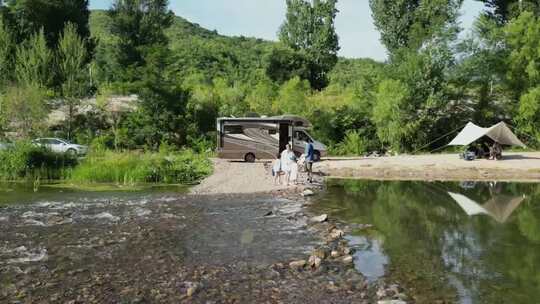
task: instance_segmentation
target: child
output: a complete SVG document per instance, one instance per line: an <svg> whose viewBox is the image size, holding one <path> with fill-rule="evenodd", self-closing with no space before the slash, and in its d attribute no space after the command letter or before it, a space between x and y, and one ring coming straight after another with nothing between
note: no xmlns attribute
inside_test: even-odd
<svg viewBox="0 0 540 304"><path fill-rule="evenodd" d="M274 176L274 185L281 184L281 176L283 172L281 166L280 154L278 153L272 165L272 176Z"/></svg>

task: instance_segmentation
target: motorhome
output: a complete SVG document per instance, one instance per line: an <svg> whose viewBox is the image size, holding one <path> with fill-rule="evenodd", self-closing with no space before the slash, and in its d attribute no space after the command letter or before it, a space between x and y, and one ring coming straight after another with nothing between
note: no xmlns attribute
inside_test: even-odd
<svg viewBox="0 0 540 304"><path fill-rule="evenodd" d="M283 115L285 116L266 117L222 118L217 118L217 137L218 157L226 159L242 159L248 162L253 162L257 159L274 159L276 155L285 149L287 144L291 144L295 153L299 156L304 153L306 142L311 142L314 147L315 160L318 161L321 157L326 155L326 146L312 137L308 131L311 127L310 122L303 118L297 116Z"/></svg>

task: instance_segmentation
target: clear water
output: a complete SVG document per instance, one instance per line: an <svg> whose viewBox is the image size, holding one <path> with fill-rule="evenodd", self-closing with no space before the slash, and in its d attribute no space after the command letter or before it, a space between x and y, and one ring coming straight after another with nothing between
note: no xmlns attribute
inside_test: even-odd
<svg viewBox="0 0 540 304"><path fill-rule="evenodd" d="M349 224L373 224L372 228L356 229L347 237L356 249L355 266L372 281L383 277L401 282L419 303L540 303L540 184L527 183L422 182L344 180L330 180L327 191L314 206L316 212L324 212Z"/></svg>

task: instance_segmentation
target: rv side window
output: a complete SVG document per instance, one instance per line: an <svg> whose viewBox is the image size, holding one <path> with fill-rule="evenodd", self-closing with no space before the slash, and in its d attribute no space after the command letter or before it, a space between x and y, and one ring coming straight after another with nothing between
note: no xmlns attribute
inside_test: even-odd
<svg viewBox="0 0 540 304"><path fill-rule="evenodd" d="M234 125L225 125L224 129L224 133L227 134L243 134L243 130L242 126Z"/></svg>

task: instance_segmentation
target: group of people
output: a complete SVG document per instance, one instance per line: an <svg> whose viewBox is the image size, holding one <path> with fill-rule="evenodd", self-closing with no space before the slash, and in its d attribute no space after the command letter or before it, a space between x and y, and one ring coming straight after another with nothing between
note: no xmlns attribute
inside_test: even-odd
<svg viewBox="0 0 540 304"><path fill-rule="evenodd" d="M486 158L492 160L498 160L502 158L502 148L499 143L495 141L491 144L485 141L468 147L467 151L474 153L476 158Z"/></svg>
<svg viewBox="0 0 540 304"><path fill-rule="evenodd" d="M282 176L285 178L283 184L289 185L298 183L298 177L299 167L304 166L308 176L308 182L312 183L312 170L314 159L314 148L311 142L306 143L305 153L298 159L290 144L286 144L286 149L277 155L272 165L272 174L274 177L274 184L282 184Z"/></svg>

